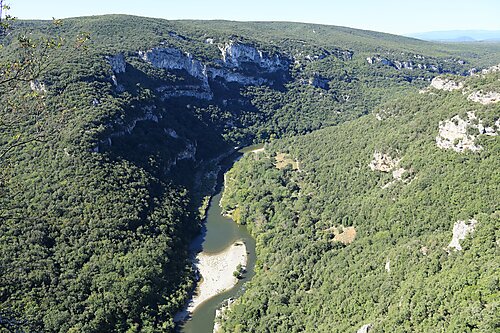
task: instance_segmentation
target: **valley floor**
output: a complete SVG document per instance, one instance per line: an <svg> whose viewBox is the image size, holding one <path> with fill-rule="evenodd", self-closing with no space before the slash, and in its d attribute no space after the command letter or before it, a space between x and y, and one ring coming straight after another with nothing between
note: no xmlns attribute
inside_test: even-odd
<svg viewBox="0 0 500 333"><path fill-rule="evenodd" d="M212 254L201 252L196 256L195 264L202 278L195 293L186 310L176 315L176 320L183 320L187 315L191 314L205 301L219 294L232 288L237 284L238 280L233 274L239 264L244 268L247 264L247 249L245 243L237 241L221 252Z"/></svg>

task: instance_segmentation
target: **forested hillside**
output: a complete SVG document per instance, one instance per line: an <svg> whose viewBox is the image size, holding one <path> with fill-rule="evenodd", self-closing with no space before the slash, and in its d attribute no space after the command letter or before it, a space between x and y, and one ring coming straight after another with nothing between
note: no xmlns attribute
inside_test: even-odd
<svg viewBox="0 0 500 333"><path fill-rule="evenodd" d="M444 88L434 80L430 88L385 103L373 110L372 114L344 124L287 140L277 140L265 146L265 151L249 155L237 162L227 176L223 207L240 223L246 223L257 239L257 274L243 296L231 308L223 322L224 332L357 332L474 332L495 332L499 328L498 305L499 288L498 284L500 168L500 119L500 73L494 72L465 79L448 77ZM474 96L488 96L494 98L477 100Z"/></svg>
<svg viewBox="0 0 500 333"><path fill-rule="evenodd" d="M242 184L260 181L243 172L245 164L270 181L267 194L255 203L269 210L249 209L246 197L230 197L241 206L239 222L248 220L260 242L260 268L263 273L284 253L268 251L273 243L285 250L292 244L313 265L325 265L339 274L343 271L321 257L325 254L355 256L350 249L331 242L327 229L341 221L346 226L357 225L361 207L365 219L375 218L372 228L359 228L354 248L368 241L367 232L382 238L369 240L381 248L380 258L396 254L403 245L391 249L381 244L390 239L401 245L397 227L393 236L378 233L382 225L394 225L404 193L448 167L443 160L461 160L463 168L481 165L482 178L494 173L494 138L480 138L481 152L462 155L439 151L422 137L436 129L436 122L453 114L439 103L444 101L457 109L463 103L460 93L414 95L436 76L444 74L468 75L499 62L500 45L432 44L408 38L347 28L291 23L241 23L218 21L171 21L116 15L67 19L62 22L16 21L11 31L0 36L0 101L0 330L46 332L144 332L173 331L173 315L182 307L193 287L195 274L188 259L188 244L200 228L199 209L205 196L211 194L217 163L237 146L305 134L364 116L358 121L289 141L277 141L266 153L283 151L300 160L301 172L272 168L272 158L241 162L237 176ZM254 295L253 312L233 314L227 328L241 319L241 329L259 331L257 323L279 320L268 329L298 330L313 318L323 327L351 327L360 323L364 307L374 321L380 317L369 304L351 309L329 306L301 308L311 313L297 315L294 323L276 316L292 300L289 294L299 280L308 301L320 303L323 292L346 283L338 276L304 266L301 258L287 255L287 260L300 260L294 272L291 261L281 261L282 272L258 275L248 295ZM477 207L475 211L429 213L414 226L407 218L409 239L422 232L421 242L431 250L442 245L424 237L423 229L449 232L455 220L477 218L479 238L492 220L493 182L474 179L461 184L458 172L451 174L459 189L454 204ZM383 173L365 173L367 161L376 150L398 154L414 182L405 187L398 183L384 192L376 187L391 177ZM16 61L22 63L31 42L49 37L54 38L49 49L40 48L33 77L25 76ZM262 309L262 298L277 288L281 284L280 306ZM361 270L380 268L371 259L379 255L374 247L370 257L359 249ZM352 313L351 324L328 320L334 310ZM376 122L370 114L377 107L396 117L392 120ZM383 219L370 208L388 201L394 206ZM397 292L410 292L393 284L389 299L375 298L370 302L392 302ZM404 195L410 205L439 205L423 195L420 202ZM430 250L429 255L460 260L463 256ZM494 120L494 106L483 107L484 122ZM336 148L346 161L326 160ZM449 193L447 182L435 194L448 204L442 192ZM348 184L352 170L360 175L352 180L366 187ZM430 158L436 166L433 173L424 167ZM495 281L484 279L485 288L496 288ZM468 186L485 195L472 198ZM15 86L4 85L12 77L18 80ZM311 202L323 208L320 213L310 207ZM279 191L280 200L266 203ZM404 102L389 102L400 95ZM270 228L274 233L263 233L260 228ZM411 149L416 150L415 159L409 158ZM393 259L395 276L399 261ZM436 186L429 179L424 187ZM283 216L274 221L270 214ZM423 152L416 148L421 141Z"/></svg>

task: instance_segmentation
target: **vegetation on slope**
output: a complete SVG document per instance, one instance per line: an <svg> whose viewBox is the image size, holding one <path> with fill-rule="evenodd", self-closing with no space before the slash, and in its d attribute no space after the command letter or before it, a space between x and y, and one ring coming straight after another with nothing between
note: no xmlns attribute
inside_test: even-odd
<svg viewBox="0 0 500 333"><path fill-rule="evenodd" d="M277 140L266 146L266 153L251 154L238 161L228 175L223 205L241 223L246 223L257 239L257 273L241 298L231 309L223 326L225 332L354 332L367 323L379 332L493 332L498 329L498 230L500 221L498 199L500 141L497 136L479 135L476 139L483 149L478 152L459 153L436 146L439 122L470 111L490 127L500 116L500 104L481 105L467 100L463 93L433 90L429 93L408 95L382 105L371 115L334 127L286 140ZM382 152L399 161L396 167L406 170L400 180L396 180L391 172L372 170L369 166L376 152ZM449 247L455 221L478 220L475 232L461 241L462 252ZM498 72L488 76L468 79L465 84L486 91L500 91ZM344 227L352 227L357 231L351 244L342 244L335 235ZM287 153L290 161L299 160L299 170L292 165L276 167L277 153ZM383 114L383 120L375 118Z"/></svg>
<svg viewBox="0 0 500 333"><path fill-rule="evenodd" d="M285 23L267 24L226 22L170 21L115 15L70 19L57 26L44 22L16 21L16 31L26 31L27 36L59 35L69 40L90 33L90 42L80 48L63 48L47 56L50 64L32 88L28 80L8 94L2 94L0 143L2 148L26 133L39 133L39 123L29 116L17 123L15 128L6 128L3 119L22 109L13 102L23 102L24 111L32 111L31 102L44 112L43 122L50 125L42 138L13 148L2 159L0 226L0 328L14 330L60 332L173 331L173 314L180 309L193 285L194 274L188 260L187 246L201 223L197 213L200 195L200 176L208 164L233 145L305 133L358 117L394 95L418 89L440 71L464 74L472 67L490 65L490 60L482 60L485 54L498 55L498 47L490 46L477 50L463 46L446 47L394 36L343 28ZM175 47L208 65L221 67L218 45L232 39L295 60L277 85L246 86L211 80L212 100L181 96L166 99L158 88L198 84L197 80L184 71L159 69L140 59L137 53L155 47ZM17 56L14 32L2 37L1 57L8 63ZM397 69L394 64L419 53L426 68ZM106 58L122 53L126 62L125 73L114 73ZM389 57L394 65L369 64L365 57ZM287 199L283 194L283 214L287 214ZM214 44L207 43L207 38L215 39Z"/></svg>

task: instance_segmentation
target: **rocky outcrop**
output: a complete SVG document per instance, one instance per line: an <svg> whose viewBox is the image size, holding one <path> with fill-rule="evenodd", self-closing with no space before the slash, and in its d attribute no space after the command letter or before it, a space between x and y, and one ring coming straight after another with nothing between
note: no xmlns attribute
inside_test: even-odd
<svg viewBox="0 0 500 333"><path fill-rule="evenodd" d="M345 61L352 60L354 53L353 51L347 50L337 49L329 50L322 48L317 53L313 54L306 54L305 56L303 52L299 52L295 54L293 58L295 63L300 65L302 60L313 61L324 59L329 56L334 56L339 59Z"/></svg>
<svg viewBox="0 0 500 333"><path fill-rule="evenodd" d="M485 69L479 70L476 68L472 68L467 72L468 76L484 76L492 73L499 72L500 72L500 64L498 64Z"/></svg>
<svg viewBox="0 0 500 333"><path fill-rule="evenodd" d="M475 136L467 134L467 129L472 123L462 119L457 115L448 120L442 121L439 124L439 134L436 138L436 142L437 146L443 149L451 149L457 152L463 152L467 150L474 151L478 151L482 149L482 147L475 145Z"/></svg>
<svg viewBox="0 0 500 333"><path fill-rule="evenodd" d="M467 71L464 67L466 63L462 60L453 58L443 59L427 59L420 55L414 55L401 53L401 54L392 53L385 56L379 54L366 58L367 63L371 65L379 64L390 67L396 70L408 70L406 71L422 70L433 73L446 73L457 74L464 75ZM424 77L417 77L417 79L424 79ZM463 66L462 70L456 69Z"/></svg>
<svg viewBox="0 0 500 333"><path fill-rule="evenodd" d="M395 180L402 180L402 178L403 174L407 171L403 168L398 168L392 171L392 175Z"/></svg>
<svg viewBox="0 0 500 333"><path fill-rule="evenodd" d="M407 183L411 183L412 179L408 177L405 179L403 179L403 175L408 171L402 167L398 167L401 160L397 158L393 158L387 154L375 151L373 156L373 160L370 162L369 166L372 171L379 171L388 173L392 171L393 180L386 184L380 188L384 189L388 188L396 183L396 182L401 181L406 184ZM410 174L412 171L410 168Z"/></svg>
<svg viewBox="0 0 500 333"><path fill-rule="evenodd" d="M373 114L378 121L380 121L385 120L390 118L395 117L398 115L399 111L398 109L390 109L385 108L381 109L378 109L376 113L375 111Z"/></svg>
<svg viewBox="0 0 500 333"><path fill-rule="evenodd" d="M452 248L456 251L461 251L462 249L460 244L460 240L464 240L468 234L473 233L477 225L478 221L474 219L469 219L468 223L465 221L458 221L454 224L453 229L453 234L452 239L447 248Z"/></svg>
<svg viewBox="0 0 500 333"><path fill-rule="evenodd" d="M498 92L489 91L489 92L476 91L468 95L467 99L474 102L480 103L484 105L493 104L499 102L500 102L500 93Z"/></svg>
<svg viewBox="0 0 500 333"><path fill-rule="evenodd" d="M120 53L113 56L107 56L106 59L110 65L113 72L113 73L118 74L127 72L126 71L126 63L124 55Z"/></svg>
<svg viewBox="0 0 500 333"><path fill-rule="evenodd" d="M144 61L149 62L152 66L168 70L184 70L189 75L199 80L200 84L170 85L161 86L156 89L157 92L161 93L162 99L177 97L194 97L200 99L211 100L213 96L208 83L207 67L200 61L193 58L189 53L185 54L179 50L174 48L154 48L148 51L139 51L139 55Z"/></svg>
<svg viewBox="0 0 500 333"><path fill-rule="evenodd" d="M367 57L366 60L368 63L368 64L372 65L378 63L380 63L384 65L392 67L396 67L394 63L390 60L386 58L378 56L374 56L372 57Z"/></svg>
<svg viewBox="0 0 500 333"><path fill-rule="evenodd" d="M187 53L186 54L175 48L164 48L158 47L147 51L139 51L138 55L145 61L158 68L162 68L168 70L184 70L191 76L199 79L204 86L208 86L208 82L207 67L200 61L193 58L191 54Z"/></svg>
<svg viewBox="0 0 500 333"><path fill-rule="evenodd" d="M30 89L38 93L46 93L47 91L45 83L42 82L38 80L34 80L30 81Z"/></svg>
<svg viewBox="0 0 500 333"><path fill-rule="evenodd" d="M341 59L345 61L350 60L352 60L354 53L353 51L347 50L336 50L332 53L334 54L338 57L337 58Z"/></svg>
<svg viewBox="0 0 500 333"><path fill-rule="evenodd" d="M307 80L308 85L319 88L327 90L329 89L329 84L330 80L327 78L322 77L318 74L315 74L313 77L309 78L308 82Z"/></svg>
<svg viewBox="0 0 500 333"><path fill-rule="evenodd" d="M190 39L186 37L181 35L174 31L170 31L169 33L168 31L169 36L173 38L181 41L186 41Z"/></svg>
<svg viewBox="0 0 500 333"><path fill-rule="evenodd" d="M234 82L238 83L242 85L261 85L270 82L266 79L261 77L256 77L245 75L241 73L228 70L224 68L209 68L209 72L211 79L215 79L219 78L227 82Z"/></svg>
<svg viewBox="0 0 500 333"><path fill-rule="evenodd" d="M373 155L373 159L370 163L369 166L372 171L379 170L377 171L388 172L392 170L399 164L400 160L401 159L395 159L388 155L389 154L384 154L380 152L375 151Z"/></svg>
<svg viewBox="0 0 500 333"><path fill-rule="evenodd" d="M224 64L228 67L232 68L236 68L249 63L256 65L261 68L267 71L272 72L288 68L289 63L288 59L284 59L279 54L272 55L257 49L250 45L234 41L230 41L222 45L219 46Z"/></svg>
<svg viewBox="0 0 500 333"><path fill-rule="evenodd" d="M462 89L464 85L463 82L457 82L451 79L440 77L435 77L431 82L430 87L440 90L449 91L458 90Z"/></svg>
<svg viewBox="0 0 500 333"><path fill-rule="evenodd" d="M386 66L392 67L398 70L406 69L409 70L413 70L417 68L420 69L432 69L425 64L416 63L411 60L405 60L401 61L397 60L390 60L389 58L383 57L377 55L372 57L367 57L366 60L368 64L373 65L379 63ZM438 70L437 66L435 69Z"/></svg>
<svg viewBox="0 0 500 333"><path fill-rule="evenodd" d="M175 48L163 48L159 47L146 51L139 51L138 55L143 60L158 68L162 68L168 70L184 70L191 76L199 80L201 84L198 86L193 85L165 86L158 88L158 91L162 92L164 98L184 96L194 97L202 99L213 99L213 94L209 84L209 80L222 80L228 83L234 82L243 85L260 85L268 83L273 84L269 80L259 75L245 73L244 69L245 65L257 66L258 74L272 73L280 70L284 70L288 68L288 60L277 55L270 57L267 53L258 50L251 46L234 42L229 42L220 47L222 54L222 60L219 66L209 67L193 57L191 54L182 52Z"/></svg>
<svg viewBox="0 0 500 333"><path fill-rule="evenodd" d="M500 72L500 64L498 64L482 70L481 73L483 75L485 75L496 72Z"/></svg>
<svg viewBox="0 0 500 333"><path fill-rule="evenodd" d="M483 104L484 105L492 104L496 103L500 101L500 92L492 91L482 92L484 91L473 91L472 93L470 88L465 86L464 82L438 76L434 78L431 82L430 87L420 90L420 93L430 93L432 88L449 92L457 90L462 92L462 94L467 95L467 99L470 101ZM484 70L483 69L483 73L491 73L496 71L496 66L492 67L492 69ZM471 75L477 76L475 73Z"/></svg>
<svg viewBox="0 0 500 333"><path fill-rule="evenodd" d="M228 312L235 301L233 298L229 298L223 302L221 307L218 309L216 311L214 324L213 333L217 333L221 331L221 327L220 322L226 318L227 311Z"/></svg>
<svg viewBox="0 0 500 333"><path fill-rule="evenodd" d="M126 125L122 125L123 130L116 131L111 134L110 137L119 137L127 134L131 134L132 132L135 128L138 122L145 121L152 121L156 123L158 123L160 119L161 118L152 113L152 109L148 109L142 116L139 116L129 121Z"/></svg>
<svg viewBox="0 0 500 333"><path fill-rule="evenodd" d="M117 74L125 73L126 71L126 63L124 55L121 53L119 53L113 56L107 56L106 59L109 64L110 64L112 72L111 76L111 80L118 91L122 91L125 89L118 82L116 75Z"/></svg>
<svg viewBox="0 0 500 333"><path fill-rule="evenodd" d="M409 183L413 180L410 178L403 179L403 175L405 174L407 170L403 168L398 168L393 170L392 169L392 174L393 180L382 186L381 188L384 189L388 188L395 184L396 182L401 181L406 184L407 183Z"/></svg>
<svg viewBox="0 0 500 333"><path fill-rule="evenodd" d="M154 107L147 107L143 109L143 114L127 121L128 122L124 122L120 119L116 120L112 126L112 132L105 138L99 141L99 143L94 147L89 150L96 153L100 152L102 147L111 147L113 144L113 138L116 138L132 134L132 133L139 122L146 121L151 121L157 123L159 123L162 118L161 115L154 114ZM168 135L170 133L164 132Z"/></svg>
<svg viewBox="0 0 500 333"><path fill-rule="evenodd" d="M415 66L415 64L411 61L394 61L394 65L398 70L405 69L413 70Z"/></svg>
<svg viewBox="0 0 500 333"><path fill-rule="evenodd" d="M473 112L468 112L466 121L457 115L448 120L444 120L439 123L439 133L436 139L436 143L439 148L446 149L451 149L459 153L469 150L475 152L481 150L481 146L475 144L475 140L478 135L484 135L496 136L499 128L500 123L498 119L494 127L485 127L480 119L479 120ZM470 135L471 129L475 131L477 135L472 134Z"/></svg>

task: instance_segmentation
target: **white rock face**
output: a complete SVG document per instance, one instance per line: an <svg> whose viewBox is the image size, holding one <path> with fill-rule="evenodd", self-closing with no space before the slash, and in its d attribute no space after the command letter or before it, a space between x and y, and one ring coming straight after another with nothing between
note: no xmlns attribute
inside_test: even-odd
<svg viewBox="0 0 500 333"><path fill-rule="evenodd" d="M395 64L391 61L389 59L378 56L373 56L375 57L370 57L366 58L367 62L371 65L377 63L382 63L383 65L395 67Z"/></svg>
<svg viewBox="0 0 500 333"><path fill-rule="evenodd" d="M499 64L497 65L496 65L486 69L483 69L481 72L481 74L485 75L488 74L495 72L500 72L500 64Z"/></svg>
<svg viewBox="0 0 500 333"><path fill-rule="evenodd" d="M175 48L154 48L148 51L139 51L139 55L144 61L148 62L155 67L170 70L184 70L190 75L200 80L201 85L168 85L157 88L157 91L161 93L163 99L174 97L185 97L185 96L208 100L213 99L213 94L209 86L208 79L208 73L207 66L200 61L193 58L191 54L186 54Z"/></svg>
<svg viewBox="0 0 500 333"><path fill-rule="evenodd" d="M500 102L500 93L498 92L494 92L492 91L484 93L481 91L477 91L468 95L467 99L474 102L480 103L484 105L493 104L499 102Z"/></svg>
<svg viewBox="0 0 500 333"><path fill-rule="evenodd" d="M405 61L401 62L399 61L395 61L394 64L395 65L397 69L401 70L402 69L406 69L413 70L415 65L412 61Z"/></svg>
<svg viewBox="0 0 500 333"><path fill-rule="evenodd" d="M259 67L267 69L269 71L276 71L280 69L288 67L288 61L281 59L279 55L270 56L262 51L256 49L255 47L237 42L231 41L219 47L222 55L222 59L225 64L230 67L238 67L245 63L253 63L258 65Z"/></svg>
<svg viewBox="0 0 500 333"><path fill-rule="evenodd" d="M361 328L357 330L357 333L369 333L371 331L372 325L373 324L366 324L361 327Z"/></svg>
<svg viewBox="0 0 500 333"><path fill-rule="evenodd" d="M30 82L30 86L31 90L32 90L39 93L46 93L47 91L45 83L42 82L38 80L33 80L31 81Z"/></svg>
<svg viewBox="0 0 500 333"><path fill-rule="evenodd" d="M372 171L379 171L388 173L392 171L392 176L394 180L391 181L381 187L383 189L388 188L395 184L399 181L401 181L405 184L411 182L410 178L403 180L403 176L407 170L403 168L398 167L401 160L397 158L393 158L387 154L385 154L376 151L373 156L373 160L370 162L369 166Z"/></svg>
<svg viewBox="0 0 500 333"><path fill-rule="evenodd" d="M227 82L235 82L239 83L243 85L261 85L269 81L261 77L255 77L247 76L237 72L233 72L228 70L224 68L210 68L209 71L210 76L212 79L221 78Z"/></svg>
<svg viewBox="0 0 500 333"><path fill-rule="evenodd" d="M394 168L399 164L400 160L401 159L394 159L390 156L386 154L384 154L380 152L375 151L374 156L373 154L373 159L370 163L369 166L372 171L379 170L377 171L387 172L391 171Z"/></svg>
<svg viewBox="0 0 500 333"><path fill-rule="evenodd" d="M431 82L431 87L440 90L449 91L458 90L462 89L464 85L463 82L457 82L450 79L439 77L435 77Z"/></svg>
<svg viewBox="0 0 500 333"><path fill-rule="evenodd" d="M106 59L110 65L112 70L111 79L114 85L117 89L120 92L124 90L123 86L119 84L117 79L116 74L125 73L126 71L126 63L124 55L120 53L113 56L107 56Z"/></svg>
<svg viewBox="0 0 500 333"><path fill-rule="evenodd" d="M115 87L119 87L119 84L117 80L116 75L113 74L111 77L111 79ZM123 88L121 85L119 90L123 90Z"/></svg>
<svg viewBox="0 0 500 333"><path fill-rule="evenodd" d="M199 61L193 58L191 54L186 54L175 48L154 48L147 51L139 51L139 56L145 61L150 62L154 67L170 70L185 70L192 76L202 81L203 85L209 86L208 85L207 67Z"/></svg>
<svg viewBox="0 0 500 333"><path fill-rule="evenodd" d="M402 180L402 175L407 171L403 168L399 168L392 171L393 178L396 180Z"/></svg>
<svg viewBox="0 0 500 333"><path fill-rule="evenodd" d="M443 149L451 149L459 153L469 150L475 152L481 150L481 146L475 144L476 135L467 134L467 128L475 128L481 133L485 130L480 121L478 119L478 124L472 123L477 119L473 112L468 112L468 120L464 120L457 115L448 120L442 121L439 124L439 133L436 139L437 146Z"/></svg>
<svg viewBox="0 0 500 333"><path fill-rule="evenodd" d="M223 53L224 67L218 68L208 67L200 61L193 58L191 54L185 54L179 50L174 48L154 48L148 51L139 51L139 57L156 67L171 70L185 70L190 75L202 81L201 88L193 86L165 87L161 87L164 98L182 96L187 96L205 99L211 99L213 95L210 89L208 79L215 79L220 78L227 82L236 82L243 85L261 85L269 81L261 77L256 77L245 75L234 70L242 63L253 62L263 69L272 72L282 68L286 62L281 60L277 54L274 58L267 57L264 53L244 44L238 44L231 42L220 49Z"/></svg>
<svg viewBox="0 0 500 333"><path fill-rule="evenodd" d="M405 60L400 61L393 59L392 60L379 54L378 54L371 57L367 57L366 60L368 64L373 65L379 63L386 66L392 67L397 70L409 70L411 71L417 69L425 70L435 72L440 72L441 70L438 66L434 64L430 64L423 62L426 58L420 55L413 55L413 57L409 57ZM401 55L405 55L402 52Z"/></svg>
<svg viewBox="0 0 500 333"><path fill-rule="evenodd" d="M120 53L113 56L107 56L106 58L108 62L111 66L113 73L117 74L121 73L125 73L126 69L126 64L124 56L122 53Z"/></svg>
<svg viewBox="0 0 500 333"><path fill-rule="evenodd" d="M388 272L392 271L391 270L390 265L390 259L387 259L385 266L385 270Z"/></svg>
<svg viewBox="0 0 500 333"><path fill-rule="evenodd" d="M412 181L412 179L408 179L410 178L403 180L402 177L403 175L406 171L406 169L402 168L398 168L392 171L392 175L394 180L382 186L381 188L384 189L388 188L395 184L396 182L401 181L406 184Z"/></svg>
<svg viewBox="0 0 500 333"><path fill-rule="evenodd" d="M500 130L500 118L496 120L495 124L491 127L483 127L483 130L480 129L482 128L479 128L481 134L489 135L490 136L494 136L498 135L498 131Z"/></svg>
<svg viewBox="0 0 500 333"><path fill-rule="evenodd" d="M456 252L463 250L460 244L460 240L464 240L468 234L473 233L478 222L478 221L474 219L469 219L468 224L464 221L458 221L454 224L452 240L448 246L450 248L454 248Z"/></svg>

